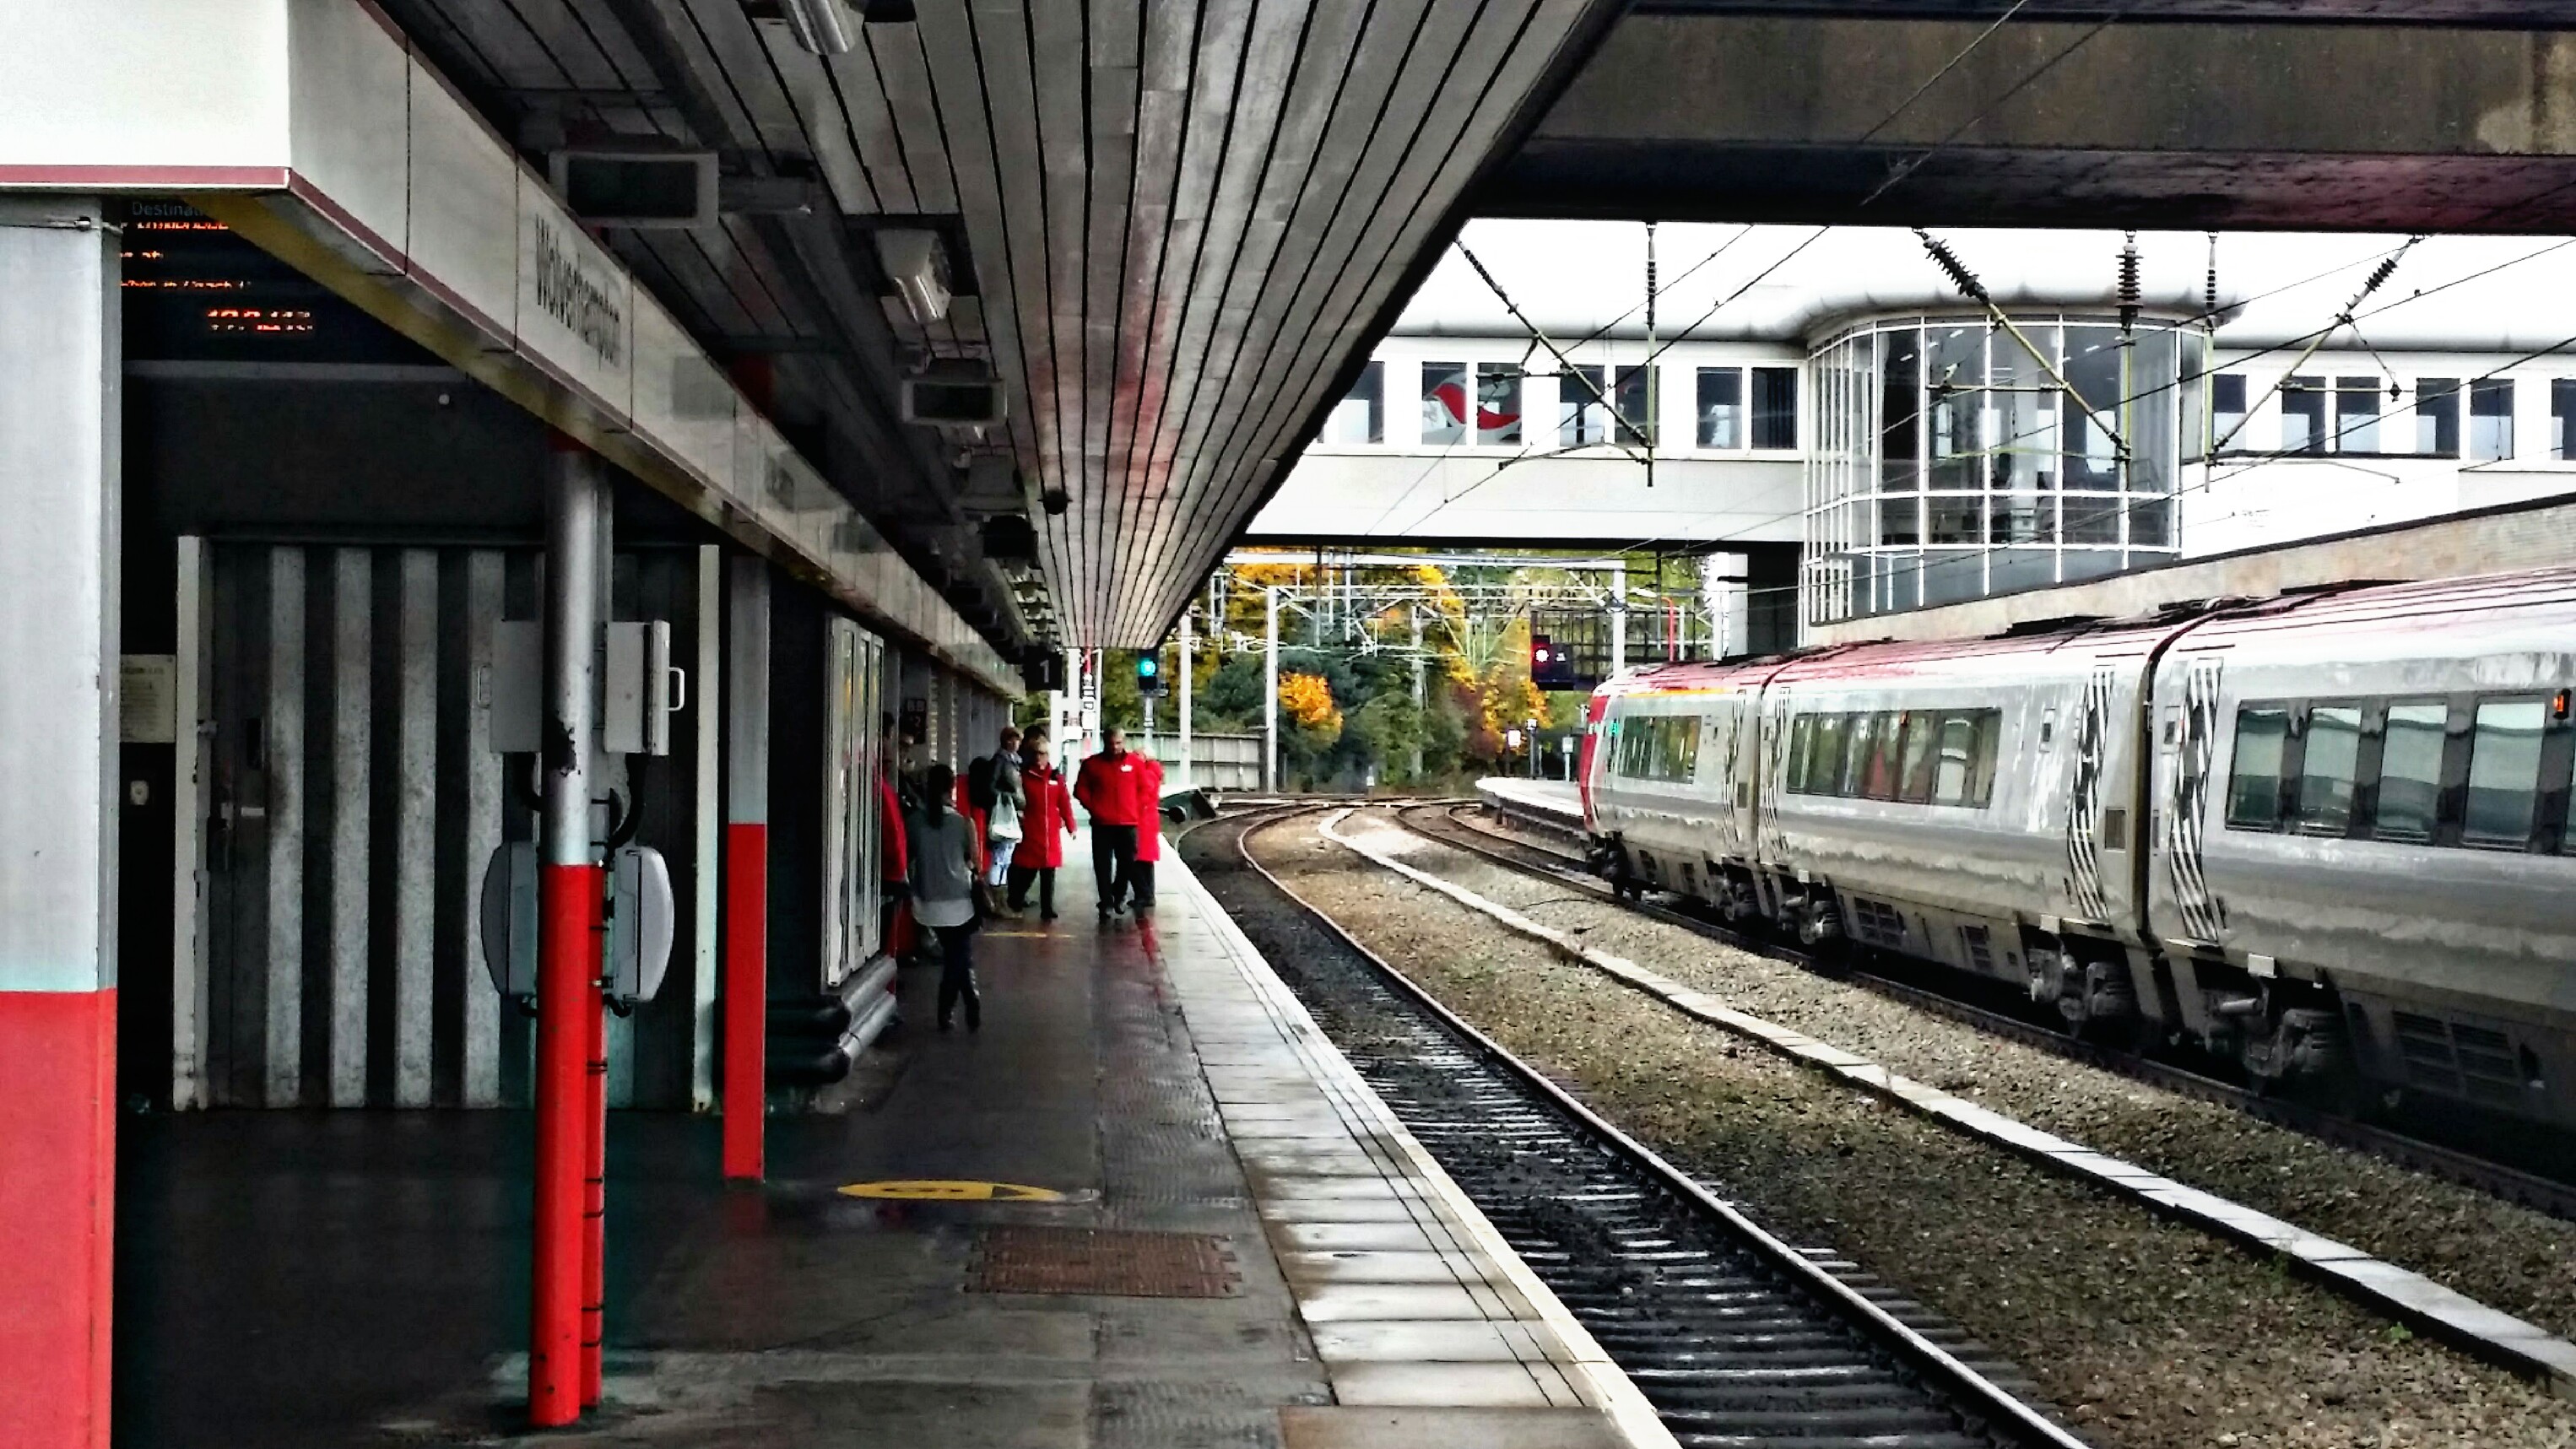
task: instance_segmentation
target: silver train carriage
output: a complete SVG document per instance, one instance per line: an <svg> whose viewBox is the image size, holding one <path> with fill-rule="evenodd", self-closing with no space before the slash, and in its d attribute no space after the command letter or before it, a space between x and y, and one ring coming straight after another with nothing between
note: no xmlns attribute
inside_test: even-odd
<svg viewBox="0 0 2576 1449"><path fill-rule="evenodd" d="M2419 584L2360 586L1977 641L1837 646L1782 658L1637 670L1604 685L1592 701L1581 778L1587 827L1604 870L1817 940L1840 937L2026 987L2076 1026L2188 1038L2268 1079L2319 1078L2452 1099L2526 1118L2576 1125L2576 847L2568 823L2576 666L2576 569Z"/></svg>

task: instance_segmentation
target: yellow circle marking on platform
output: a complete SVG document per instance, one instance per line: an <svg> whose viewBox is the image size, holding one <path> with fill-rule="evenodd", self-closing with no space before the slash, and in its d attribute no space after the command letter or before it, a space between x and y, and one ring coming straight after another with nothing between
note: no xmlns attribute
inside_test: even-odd
<svg viewBox="0 0 2576 1449"><path fill-rule="evenodd" d="M838 1188L840 1194L857 1198L902 1200L1054 1202L1063 1200L1064 1194L1055 1190L1008 1183L961 1180L890 1180L850 1184Z"/></svg>

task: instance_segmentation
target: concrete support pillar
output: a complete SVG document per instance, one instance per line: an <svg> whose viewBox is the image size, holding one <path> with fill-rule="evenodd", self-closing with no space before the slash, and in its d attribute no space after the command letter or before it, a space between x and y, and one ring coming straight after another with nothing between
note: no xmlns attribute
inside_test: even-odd
<svg viewBox="0 0 2576 1449"><path fill-rule="evenodd" d="M726 729L725 957L723 987L724 1045L722 1151L724 1176L729 1180L758 1180L766 1170L764 1142L768 837L770 634L770 575L765 560L742 556L731 561L728 602L729 688L725 697ZM878 723L872 717L861 724L872 731Z"/></svg>
<svg viewBox="0 0 2576 1449"><path fill-rule="evenodd" d="M540 930L535 1079L535 1188L529 1414L540 1428L571 1423L597 1394L585 1379L597 1333L592 1288L594 1096L593 1055L605 1032L600 988L604 867L595 817L598 677L608 500L598 461L571 441L558 438L549 466L544 657L546 723L541 743Z"/></svg>
<svg viewBox="0 0 2576 1449"><path fill-rule="evenodd" d="M1179 675L1176 718L1178 776L1180 784L1186 787L1192 784L1192 719L1194 676L1194 650L1192 620L1186 608L1178 619Z"/></svg>
<svg viewBox="0 0 2576 1449"><path fill-rule="evenodd" d="M1264 750L1262 769L1262 787L1265 793L1274 793L1279 789L1280 765L1278 724L1279 685L1279 651L1278 647L1279 601L1278 586L1271 585L1264 588L1265 625Z"/></svg>
<svg viewBox="0 0 2576 1449"><path fill-rule="evenodd" d="M9 676L0 691L0 1220L9 1236L0 1267L0 1440L14 1449L104 1449L109 1442L116 1013L115 945L120 375L117 245L93 199L0 196L0 297L10 298L0 340L0 517L0 652Z"/></svg>

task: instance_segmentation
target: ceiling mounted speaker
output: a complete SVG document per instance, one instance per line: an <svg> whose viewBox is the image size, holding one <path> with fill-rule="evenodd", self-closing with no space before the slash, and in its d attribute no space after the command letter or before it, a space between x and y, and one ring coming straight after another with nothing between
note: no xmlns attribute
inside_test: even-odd
<svg viewBox="0 0 2576 1449"><path fill-rule="evenodd" d="M1038 540L1035 527L1023 516L1012 514L987 518L981 526L981 550L987 559L997 563L1036 561Z"/></svg>
<svg viewBox="0 0 2576 1449"><path fill-rule="evenodd" d="M779 8L799 46L818 55L838 55L851 51L855 39L850 16L842 0L778 0Z"/></svg>
<svg viewBox="0 0 2576 1449"><path fill-rule="evenodd" d="M942 240L935 231L905 228L887 228L874 232L875 247L883 270L915 323L926 328L946 318L951 302L950 270Z"/></svg>

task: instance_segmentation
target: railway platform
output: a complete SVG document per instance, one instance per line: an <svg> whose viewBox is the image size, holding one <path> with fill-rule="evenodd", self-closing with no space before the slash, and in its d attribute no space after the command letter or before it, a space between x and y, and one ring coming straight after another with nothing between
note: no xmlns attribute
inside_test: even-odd
<svg viewBox="0 0 2576 1449"><path fill-rule="evenodd" d="M1477 781L1477 795L1488 810L1505 818L1544 829L1581 835L1583 829L1581 800L1576 786L1569 782L1500 777L1488 777Z"/></svg>
<svg viewBox="0 0 2576 1449"><path fill-rule="evenodd" d="M1362 1081L1223 911L1167 852L1159 909L1145 922L997 920L978 939L982 1029L934 1031L934 971L903 972L902 1017L828 1113L771 1119L769 1180L755 1187L718 1187L713 1120L627 1112L612 1118L606 1378L602 1409L549 1442L648 1445L860 1443L1010 1446L1274 1445L1310 1449L1461 1443L1555 1449L1671 1444L1642 1398ZM525 1377L526 1121L521 1113L347 1114L279 1112L164 1117L127 1136L128 1220L120 1237L119 1441L160 1446L486 1443L514 1438ZM1058 885L1072 907L1087 905L1088 871L1075 864Z"/></svg>

